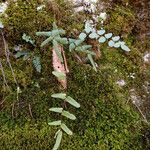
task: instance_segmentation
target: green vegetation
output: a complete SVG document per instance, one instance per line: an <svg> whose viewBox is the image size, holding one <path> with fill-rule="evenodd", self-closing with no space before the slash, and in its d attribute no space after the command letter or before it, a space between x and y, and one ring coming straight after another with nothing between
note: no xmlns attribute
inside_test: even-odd
<svg viewBox="0 0 150 150"><path fill-rule="evenodd" d="M65 150L142 150L148 150L150 147L150 127L149 122L145 123L141 120L142 116L131 102L129 97L131 88L137 89L139 95L145 95L144 91L141 86L143 83L143 77L147 82L149 79L149 72L146 68L148 64L143 66L142 57L148 46L148 38L144 42L138 41L132 32L136 21L136 14L130 8L119 6L114 6L114 10L108 10L110 15L106 23L105 29L109 32L122 36L131 50L130 54L125 53L120 49L108 48L107 44L100 45L100 49L101 57L94 60L99 66L96 73L90 65L89 60L85 60L86 64L79 61L70 53L66 53L69 70L70 71L67 77L68 85L68 89L63 91L68 95L74 98L80 104L80 108L76 109L67 103L67 109L78 118L74 121L64 120L69 129L73 131L73 136L68 136L64 133L60 149ZM2 76L2 72L0 70L0 96L1 100L0 104L1 112L0 116L1 120L0 127L1 127L0 136L0 148L4 150L26 150L53 149L55 132L59 128L49 126L48 123L60 119L60 116L49 111L49 107L60 107L60 102L50 96L56 92L62 92L62 87L60 87L57 80L52 74L52 45L41 48L40 45L43 40L36 37L35 32L40 31L47 31L52 30L52 23L59 18L58 25L67 31L66 36L76 38L83 29L84 25L83 21L85 16L81 14L74 14L71 5L63 0L57 0L53 5L49 3L43 11L37 11L36 9L39 4L36 0L32 1L27 1L19 0L17 5L11 2L6 12L8 16L3 20L5 28L4 29L5 36L11 52L15 52L13 45L23 44L21 49L30 52L32 56L36 55L40 57L41 65L41 69L38 73L34 68L30 58L25 61L21 58L16 59L13 55L10 59L21 92L17 100L16 87L11 71L6 62L5 55L0 53L0 59L3 65L7 82L10 88L10 92L5 88ZM36 47L22 40L23 32L36 40ZM126 82L125 87L120 87L115 82L123 78ZM131 73L136 73L135 79L129 77ZM80 18L80 22L76 21Z"/></svg>
<svg viewBox="0 0 150 150"><path fill-rule="evenodd" d="M74 135L70 138L65 135L62 145L62 149L106 149L112 148L115 149L122 149L122 147L129 150L132 145L134 149L141 146L139 141L140 139L140 124L138 123L139 117L128 105L123 103L127 98L121 96L119 90L112 82L111 75L112 74L110 69L106 69L95 74L92 70L90 66L82 66L76 63L72 63L70 66L71 70L71 75L69 78L69 86L68 93L69 93L78 100L82 107L77 111L70 107L69 109L71 109L77 117L77 121L73 122L68 121L70 128L74 131ZM2 130L3 134L1 139L3 143L1 147L13 149L13 145L16 145L16 148L29 149L27 148L36 149L37 147L37 140L39 144L39 147L47 149L53 146L54 129L47 126L46 120L49 121L53 118L56 118L57 116L53 114L48 114L48 109L52 106L58 106L55 100L50 97L52 92L52 85L50 89L48 84L42 86L42 80L40 84L42 89L40 89L33 87L33 89L28 88L28 92L24 90L21 94L20 101L21 99L25 102L22 105L23 109L17 107L17 104L15 107L14 113L17 113L15 119L6 118L6 116L11 116L11 108L5 108L2 119L4 118L2 123L5 128ZM32 105L33 118L35 119L30 120L28 104ZM35 95L31 95L31 93L38 93ZM10 101L9 99L6 99L6 103ZM43 93L50 93L49 96ZM6 143L10 140L9 145ZM75 74L72 72L76 72Z"/></svg>

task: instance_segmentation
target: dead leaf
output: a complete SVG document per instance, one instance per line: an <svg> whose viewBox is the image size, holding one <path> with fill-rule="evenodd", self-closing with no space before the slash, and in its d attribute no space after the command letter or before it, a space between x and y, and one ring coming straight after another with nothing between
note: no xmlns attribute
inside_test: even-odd
<svg viewBox="0 0 150 150"><path fill-rule="evenodd" d="M53 55L53 65L54 71L57 71L62 73L65 74L66 77L66 73L70 72L69 71L68 69L66 60L63 47L59 45L58 46L57 48L60 50L64 60L64 63L61 62L56 53L54 49L52 49ZM59 81L65 90L67 87L67 79L65 76L65 79L61 80L59 79L57 80Z"/></svg>

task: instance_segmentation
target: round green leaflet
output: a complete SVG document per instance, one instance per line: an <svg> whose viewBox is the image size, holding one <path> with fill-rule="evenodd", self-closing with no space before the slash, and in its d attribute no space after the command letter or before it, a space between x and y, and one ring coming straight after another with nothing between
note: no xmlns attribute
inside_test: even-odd
<svg viewBox="0 0 150 150"><path fill-rule="evenodd" d="M99 36L97 33L93 32L88 36L92 39L97 39Z"/></svg>
<svg viewBox="0 0 150 150"><path fill-rule="evenodd" d="M84 33L80 33L79 38L79 39L84 40L85 40L85 39L87 35Z"/></svg>
<svg viewBox="0 0 150 150"><path fill-rule="evenodd" d="M115 43L113 42L115 41L110 40L108 43L109 47L113 47Z"/></svg>
<svg viewBox="0 0 150 150"><path fill-rule="evenodd" d="M85 26L85 32L88 33L89 33L93 31L93 29L88 21L87 23L86 21Z"/></svg>
<svg viewBox="0 0 150 150"><path fill-rule="evenodd" d="M129 52L130 50L125 44L121 44L121 48L125 51Z"/></svg>
<svg viewBox="0 0 150 150"><path fill-rule="evenodd" d="M103 35L105 32L105 30L103 29L99 30L96 32L100 35Z"/></svg>
<svg viewBox="0 0 150 150"><path fill-rule="evenodd" d="M69 45L69 51L70 51L74 50L76 46L74 45L76 44L72 43Z"/></svg>
<svg viewBox="0 0 150 150"><path fill-rule="evenodd" d="M100 42L98 43L103 43L107 40L106 39L103 35L102 37L100 37L98 41Z"/></svg>
<svg viewBox="0 0 150 150"><path fill-rule="evenodd" d="M108 33L106 34L105 35L106 40L107 39L111 38L113 34L112 33Z"/></svg>
<svg viewBox="0 0 150 150"><path fill-rule="evenodd" d="M112 37L112 40L116 42L117 41L120 39L120 36L114 36L116 37Z"/></svg>
<svg viewBox="0 0 150 150"><path fill-rule="evenodd" d="M116 48L119 48L121 44L119 43L121 42L118 42L114 44L115 49Z"/></svg>

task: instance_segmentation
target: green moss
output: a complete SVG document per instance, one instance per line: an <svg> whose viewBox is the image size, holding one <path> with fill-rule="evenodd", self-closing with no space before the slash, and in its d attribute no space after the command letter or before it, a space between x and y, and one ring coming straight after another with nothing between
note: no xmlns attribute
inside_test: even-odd
<svg viewBox="0 0 150 150"><path fill-rule="evenodd" d="M11 4L11 1L8 8L6 11L7 17L5 17L4 22L4 26L6 27L6 31L7 39L8 39L10 43L17 44L21 42L19 41L22 41L22 36L24 32L32 37L35 37L35 32L39 31L40 30L47 30L51 28L51 24L53 23L54 19L53 15L51 13L49 14L45 11L37 11L36 9L38 5L37 1L35 0L28 2L30 1L24 1L20 0L16 2L18 3L17 4L13 2Z"/></svg>
<svg viewBox="0 0 150 150"><path fill-rule="evenodd" d="M118 35L118 34L124 37L127 37L131 32L135 24L136 19L133 11L129 8L121 6L114 6L114 8L109 10L108 9L108 14L111 16L108 18L108 22L106 22L106 26L105 26L108 31L110 32L110 31L115 34Z"/></svg>
<svg viewBox="0 0 150 150"><path fill-rule="evenodd" d="M142 150L141 132L140 130L141 126L140 122L138 125L139 117L126 103L128 96L129 96L128 89L120 89L115 83L116 79L126 76L122 73L133 71L133 66L132 61L118 50L108 49L102 49L103 57L98 62L101 66L97 73L92 68L89 64L82 64L72 61L73 57L68 54L67 59L69 64L70 72L68 76L68 88L67 93L74 98L81 104L81 108L77 110L69 106L68 109L77 116L77 121L64 120L69 127L74 132L74 136L70 137L64 134L61 149L80 149L90 150L97 149L101 150L114 149L123 149L127 150L131 148L136 150L137 148ZM23 60L19 59L16 67L13 62L13 67L25 72L30 80L27 85L27 87L21 86L22 93L19 96L19 102L16 98L16 93L15 91L9 94L5 95L5 101L3 104L3 111L1 114L2 122L1 120L2 132L2 143L1 147L5 149L28 149L37 149L37 142L38 144L38 148L48 149L53 147L55 139L53 139L56 129L48 126L46 122L59 119L59 116L49 112L48 109L51 107L60 106L60 102L50 97L52 93L61 91L58 86L57 80L51 75L52 69L51 50L48 49L41 54L42 73L40 74L33 70L27 72L28 68ZM119 75L115 73L116 65L119 71ZM130 57L137 55L133 53ZM29 105L32 108L30 113ZM122 68L122 64L127 67ZM30 64L30 69L33 67ZM12 115L12 108L14 113ZM8 140L10 144L7 144ZM14 108L12 107L14 103Z"/></svg>
<svg viewBox="0 0 150 150"><path fill-rule="evenodd" d="M17 149L15 150L24 149L49 149L48 146L49 148L52 142L49 140L53 138L49 134L53 132L46 126L47 125L43 123L43 127L39 130L36 126L32 126L28 124L25 125L23 129L18 127L15 127L15 129L8 131L7 128L3 128L3 134L1 138L2 138L1 144L1 148L6 149ZM6 143L8 142L12 144L10 144Z"/></svg>
<svg viewBox="0 0 150 150"><path fill-rule="evenodd" d="M8 8L6 11L7 16L2 17L5 28L5 33L7 37L8 42L14 45L22 44L22 37L23 33L27 33L26 34L31 36L32 38L36 40L37 38L34 34L38 31L46 31L51 30L52 24L55 20L59 26L60 27L64 29L71 35L73 33L69 33L73 30L71 29L81 30L83 27L83 21L80 17L80 23L76 24L77 21L79 21L79 16L76 16L73 11L71 3L67 2L63 0L59 0L54 2L44 2L42 3L46 5L46 8L41 11L37 11L37 7L39 6L37 0L29 1L25 1L21 0L17 1L17 4L11 1Z"/></svg>
<svg viewBox="0 0 150 150"><path fill-rule="evenodd" d="M134 42L135 38L130 35L132 28L131 22L133 23L135 19L132 11L123 7L116 7L115 11L111 11L112 15L110 19L113 22L105 27L110 31L116 31L112 33L128 35L127 43L132 49L130 55L126 54L119 49L118 50L104 46L101 46L102 57L97 62L99 66L98 72L95 72L89 64L82 64L74 62L74 58L70 54L66 54L70 72L67 77L68 83L67 93L79 102L81 105L81 109L75 109L68 105L67 106L68 110L77 116L77 120L72 121L64 119L69 128L75 133L71 136L64 134L62 143L60 149L67 150L110 150L108 149L117 150L142 150L149 147L149 142L146 136L146 144L143 146L142 135L150 134L146 127L142 127L139 116L131 107L127 102L129 95L130 86L138 80L129 80L128 75L132 72L139 72L141 63L141 54L137 49L137 47L131 46ZM59 116L49 112L50 107L60 106L60 101L55 99L51 98L51 94L62 90L59 86L59 84L55 77L51 75L52 69L52 53L50 48L46 48L42 50L37 46L36 48L30 47L32 51L41 57L42 73L40 74L36 72L32 65L32 60L23 61L22 59L15 60L10 59L16 75L17 80L21 89L22 93L19 94L19 99L17 99L16 88L9 67L3 62L7 80L9 84L12 88L11 92L7 93L2 90L0 92L0 98L3 100L1 104L2 112L0 115L1 119L1 138L0 147L3 149L22 150L31 149L51 149L55 143L54 135L57 130L54 128L47 125L48 121L56 120L60 118ZM73 17L71 8L69 10L70 4L66 5L65 0L57 0L52 12L51 5L47 5L45 11L39 12L35 11L38 4L36 1L28 2L24 2L20 0L17 5L11 2L7 12L8 16L4 22L6 27L5 30L9 44L18 44L22 43L21 35L24 33L34 37L36 31L43 31L51 29L51 24L54 19L54 14L58 13L55 19L60 18L57 23L61 27L67 30L68 34L66 35L71 35L72 29L82 30L83 26L82 22L78 24L76 23L79 16ZM124 78L128 84L124 89L116 85L116 80ZM3 81L0 79L0 85L3 86ZM141 80L136 84L140 84Z"/></svg>
<svg viewBox="0 0 150 150"><path fill-rule="evenodd" d="M25 88L31 83L31 79L33 70L32 63L29 62L28 64L19 60L18 59L17 64L21 64L20 65L16 65L16 63L13 59L13 62L11 59L10 61L12 65L12 67L14 71L15 77L19 85L24 87ZM7 66L5 61L2 63L5 65L3 65L6 78L6 79L8 83L9 84L13 84L11 85L15 84L14 78L12 73L11 70L8 65ZM0 71L0 75L2 75L1 73Z"/></svg>
<svg viewBox="0 0 150 150"><path fill-rule="evenodd" d="M126 150L131 148L136 150L137 146L141 150L140 135L140 124L137 124L139 119L137 114L127 105L122 105L125 97L121 99L119 95L120 91L112 80L112 71L109 69L104 69L100 70L96 73L89 65L83 65L76 63L73 61L69 61L70 74L68 78L68 94L77 100L81 104L81 108L77 110L69 106L67 108L77 116L77 120L75 121L65 120L66 124L73 130L74 136L70 137L64 134L61 149L83 149L87 150L100 149L120 149L124 148ZM59 119L60 118L47 110L53 106L57 106L61 103L51 98L51 93L58 91L57 87L58 85L56 80L48 72L47 67L43 67L43 72L47 72L37 80L34 75L34 83L38 82L40 88L36 87L32 84L26 89L22 89L22 92L19 97L19 102L16 101L15 92L6 97L6 101L4 104L3 112L1 115L2 120L1 123L3 128L2 132L1 145L2 149L29 149L36 149L40 148L47 149L52 148L54 141L53 137L56 129L51 127L48 127L46 121ZM15 119L11 119L12 103L15 103L14 112ZM29 103L31 105L33 118L30 116L29 107ZM46 65L46 61L43 60L43 66L49 66L49 64ZM50 71L51 67L49 67Z"/></svg>

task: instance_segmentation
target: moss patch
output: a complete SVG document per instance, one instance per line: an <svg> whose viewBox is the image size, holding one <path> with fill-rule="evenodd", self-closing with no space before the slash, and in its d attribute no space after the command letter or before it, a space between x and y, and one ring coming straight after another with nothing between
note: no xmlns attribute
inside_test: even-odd
<svg viewBox="0 0 150 150"><path fill-rule="evenodd" d="M142 54L135 43L136 38L131 34L135 19L134 13L129 9L122 6L110 11L110 23L106 24L106 28L116 34L122 34L126 42L132 49L131 53L127 54L118 49L109 48L104 44L101 48L102 57L96 61L99 67L96 73L89 64L76 63L73 56L66 51L67 59L69 66L70 72L68 75L68 86L67 93L75 99L81 104L81 108L77 110L68 105L67 106L68 110L77 116L77 120L71 121L64 118L66 123L70 129L74 132L74 136L68 136L64 133L62 144L60 149L67 150L78 150L82 149L87 150L131 150L141 150L149 148L149 126L147 123L145 126L141 123L139 115L128 102L130 93L129 90L135 85L140 86L142 82L141 66L142 62L141 58ZM19 94L19 99L17 99L16 90L16 86L14 82L9 68L5 60L1 56L8 83L12 87L10 92L5 91L4 88L0 89L0 97L3 101L1 103L1 137L0 147L3 149L26 150L27 149L49 149L53 147L55 141L54 136L56 129L48 126L47 123L50 121L59 119L59 116L49 112L48 108L62 105L59 100L51 98L51 94L62 91L55 77L51 75L52 69L51 48L47 47L44 50L38 47L34 47L25 45L23 49L29 48L29 49L33 54L37 54L41 57L42 70L41 74L37 73L33 67L31 59L24 61L21 58L17 60L13 58L10 60L14 69L18 83L21 89L22 93ZM5 27L5 31L9 44L11 45L24 43L21 38L22 34L25 33L36 39L35 34L36 31L46 31L51 29L51 25L54 20L60 17L58 24L62 28L67 30L67 36L76 36L77 32L69 32L73 29L82 30L83 26L83 22L77 24L78 14L74 19L74 14L72 15L71 4L67 5L64 0L58 0L53 3L49 3L44 11L37 11L36 9L39 4L35 1L25 1L19 0L17 5L11 2L7 11L8 17L4 20ZM124 79L127 84L125 87L119 87L115 82L120 79ZM135 81L129 77L130 73L137 73ZM4 87L3 80L0 80L0 86ZM37 40L39 45L41 42ZM146 144L142 144L144 140Z"/></svg>
<svg viewBox="0 0 150 150"><path fill-rule="evenodd" d="M108 19L108 23L107 21L105 26L107 30L108 28L108 31L110 31L115 34L118 35L118 34L124 37L126 37L131 33L136 21L135 15L133 11L129 8L122 6L114 6L112 9L108 10L108 14L110 15Z"/></svg>
<svg viewBox="0 0 150 150"><path fill-rule="evenodd" d="M126 149L130 149L132 145L132 149L141 148L140 137L140 124L138 124L138 116L128 105L124 105L125 97L121 98L119 95L120 91L117 87L112 80L112 71L109 69L105 69L95 73L91 67L87 65L83 65L76 63L74 61L70 61L70 74L68 79L69 85L68 94L77 99L81 106L80 110L76 110L69 106L69 110L77 116L77 120L74 122L67 120L65 121L74 132L74 137L69 137L65 134L62 145L62 149L91 149L122 149L123 146L125 150ZM1 132L2 136L1 141L1 147L4 149L28 149L30 146L30 149L35 149L42 148L47 149L53 146L54 142L53 135L54 137L55 128L48 127L47 123L43 123L60 117L53 114L54 113L49 113L48 109L53 106L58 106L59 102L57 104L55 99L52 99L50 95L55 91L59 90L55 86L57 87L57 81L47 74L40 80L35 78L33 80L39 83L40 89L35 87L32 83L27 90L23 88L21 93L19 99L19 103L15 98L15 94L11 94L7 96L3 108L3 113L1 114L3 130ZM14 112L14 118L12 118L12 105L13 101L15 103ZM33 118L30 115L29 108L29 104L31 105ZM45 84L45 77L47 83L52 79L51 84ZM46 68L42 71L44 72ZM9 145L7 144L9 140Z"/></svg>

